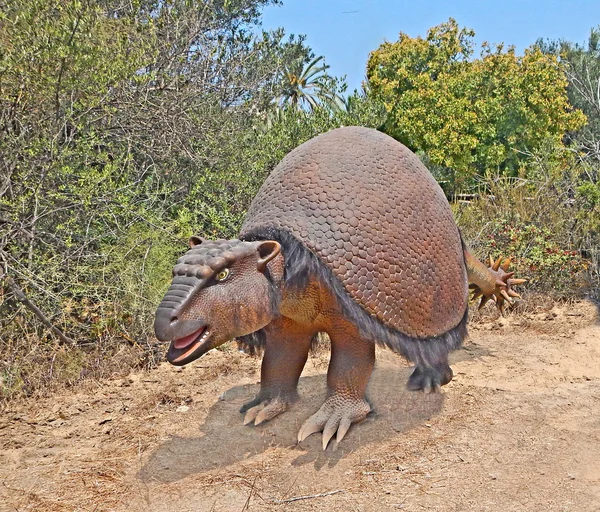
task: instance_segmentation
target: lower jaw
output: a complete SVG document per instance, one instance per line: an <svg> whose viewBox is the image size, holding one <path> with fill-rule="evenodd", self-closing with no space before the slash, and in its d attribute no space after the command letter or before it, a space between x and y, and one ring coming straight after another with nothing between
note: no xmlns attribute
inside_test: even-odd
<svg viewBox="0 0 600 512"><path fill-rule="evenodd" d="M203 339L203 336L200 336L200 339L196 340L186 347L180 349L175 347L174 342L171 342L167 355L168 362L174 365L183 365L195 360L212 348L212 343L209 342L209 339Z"/></svg>

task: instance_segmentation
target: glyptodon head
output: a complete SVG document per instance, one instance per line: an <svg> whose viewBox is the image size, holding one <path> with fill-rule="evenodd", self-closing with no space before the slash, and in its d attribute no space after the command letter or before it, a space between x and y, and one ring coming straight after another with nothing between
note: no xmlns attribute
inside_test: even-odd
<svg viewBox="0 0 600 512"><path fill-rule="evenodd" d="M189 251L178 260L173 270L173 279L170 287L157 309L154 326L157 338L162 341L171 341L166 358L172 364L181 365L191 362L210 350L236 337L247 335L264 327L272 320L276 312L279 291L278 285L283 269L280 244L275 241L252 241L228 240L206 241L198 237L191 237Z"/></svg>

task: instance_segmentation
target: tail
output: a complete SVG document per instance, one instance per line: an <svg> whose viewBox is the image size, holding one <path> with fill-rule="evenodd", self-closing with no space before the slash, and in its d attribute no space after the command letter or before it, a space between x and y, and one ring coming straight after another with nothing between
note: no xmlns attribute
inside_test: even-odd
<svg viewBox="0 0 600 512"><path fill-rule="evenodd" d="M515 297L521 298L519 294L513 290L513 286L526 282L526 279L521 279L513 278L514 272L508 271L511 260L510 257L503 260L501 256L495 261L490 256L490 266L487 267L472 255L467 249L463 242L463 248L469 286L473 291L473 299L481 297L481 301L479 305L479 310L491 299L495 301L497 307L503 313L505 302L512 304Z"/></svg>

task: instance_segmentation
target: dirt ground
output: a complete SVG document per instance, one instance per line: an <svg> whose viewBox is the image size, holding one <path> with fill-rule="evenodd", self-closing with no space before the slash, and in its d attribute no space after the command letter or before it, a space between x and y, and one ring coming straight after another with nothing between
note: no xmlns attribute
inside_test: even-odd
<svg viewBox="0 0 600 512"><path fill-rule="evenodd" d="M311 357L299 385L303 400L291 410L262 427L244 427L238 408L257 393L260 361L234 350L214 351L181 370L163 363L157 370L132 374L126 379L88 383L45 399L16 402L0 416L0 511L229 511L276 510L379 511L383 510L490 511L600 511L600 326L596 307L588 302L500 319L484 317L470 326L470 338L451 360L456 378L437 395L407 392L405 386L411 368L399 357L381 349L368 394L376 410L365 422L353 426L344 440L322 452L318 434L297 446L295 436L303 421L319 407L325 392L326 350Z"/></svg>

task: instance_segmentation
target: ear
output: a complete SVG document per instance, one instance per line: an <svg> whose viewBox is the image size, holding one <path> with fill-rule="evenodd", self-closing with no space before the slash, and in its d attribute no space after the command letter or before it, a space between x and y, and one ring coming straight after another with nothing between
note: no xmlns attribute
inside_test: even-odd
<svg viewBox="0 0 600 512"><path fill-rule="evenodd" d="M257 262L257 267L260 272L264 271L266 267L267 263L277 256L281 252L281 247L279 243L275 241L263 241L257 246L257 250L259 258Z"/></svg>
<svg viewBox="0 0 600 512"><path fill-rule="evenodd" d="M200 244L205 240L198 236L192 236L189 240L189 244L190 248L192 248Z"/></svg>

